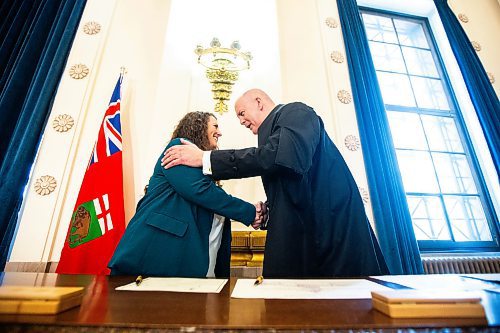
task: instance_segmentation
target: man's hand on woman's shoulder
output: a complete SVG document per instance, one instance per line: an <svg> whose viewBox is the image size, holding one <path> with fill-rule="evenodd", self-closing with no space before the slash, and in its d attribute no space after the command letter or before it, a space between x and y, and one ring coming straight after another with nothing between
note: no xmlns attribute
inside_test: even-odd
<svg viewBox="0 0 500 333"><path fill-rule="evenodd" d="M181 138L182 145L177 145L173 146L166 150L162 159L161 165L166 169L170 168L177 165L184 165L194 167L202 167L202 163L203 151L194 144L187 140Z"/></svg>

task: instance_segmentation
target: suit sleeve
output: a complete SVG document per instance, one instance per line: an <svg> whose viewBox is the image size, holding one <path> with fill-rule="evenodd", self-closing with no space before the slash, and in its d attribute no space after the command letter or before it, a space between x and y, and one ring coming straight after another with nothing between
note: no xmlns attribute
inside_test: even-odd
<svg viewBox="0 0 500 333"><path fill-rule="evenodd" d="M301 103L293 103L288 109L283 111L276 123L270 136L266 139L265 143L257 148L249 148L237 150L221 150L211 152L211 158L212 176L216 179L229 179L250 177L275 173L281 169L286 168L298 174L305 174L311 166L314 154L320 138L320 123L318 118L311 108Z"/></svg>
<svg viewBox="0 0 500 333"><path fill-rule="evenodd" d="M254 220L255 216L255 207L251 204L228 194L214 183L212 179L202 173L201 169L179 165L166 170L160 166L163 173L169 183L180 196L187 200L225 217L239 221L249 226Z"/></svg>
<svg viewBox="0 0 500 333"><path fill-rule="evenodd" d="M258 148L250 148L235 150L219 150L210 152L212 176L215 179L229 179L253 177L274 172L279 167L275 162L278 149L280 129L269 137L265 145Z"/></svg>

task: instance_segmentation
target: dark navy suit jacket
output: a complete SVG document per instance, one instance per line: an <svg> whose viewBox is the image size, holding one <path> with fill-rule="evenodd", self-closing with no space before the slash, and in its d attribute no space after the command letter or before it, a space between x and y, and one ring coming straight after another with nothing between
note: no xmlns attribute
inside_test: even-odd
<svg viewBox="0 0 500 333"><path fill-rule="evenodd" d="M219 150L211 153L212 175L214 179L233 179L261 175L270 210L263 269L264 277L331 277L338 276L351 277L390 274L375 236L366 216L362 199L354 179L344 159L325 131L321 118L308 106L302 103L291 103L283 106L277 106L266 118L260 126L258 132L258 147L236 150Z"/></svg>

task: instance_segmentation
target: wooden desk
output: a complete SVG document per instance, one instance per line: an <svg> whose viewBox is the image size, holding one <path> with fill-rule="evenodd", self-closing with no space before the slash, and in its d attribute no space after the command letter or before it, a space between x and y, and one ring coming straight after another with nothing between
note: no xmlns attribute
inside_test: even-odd
<svg viewBox="0 0 500 333"><path fill-rule="evenodd" d="M412 329L412 332L425 331L429 328L462 328L462 331L471 331L473 327L480 327L482 331L498 332L500 324L500 294L487 292L484 303L489 322L482 319L393 319L371 309L371 299L351 300L274 300L252 299L231 299L230 294L237 279L233 277L219 294L191 294L187 293L114 291L114 287L134 281L132 277L115 277L80 275L60 275L48 273L19 273L10 272L1 274L0 283L4 285L55 286L85 286L86 290L82 305L56 315L0 315L0 331L17 332L40 332L49 330L53 332L60 328L67 332L103 332L104 328L134 331L158 331L154 329L168 329L190 331L237 330L346 330L366 331L385 329L392 332L397 328Z"/></svg>

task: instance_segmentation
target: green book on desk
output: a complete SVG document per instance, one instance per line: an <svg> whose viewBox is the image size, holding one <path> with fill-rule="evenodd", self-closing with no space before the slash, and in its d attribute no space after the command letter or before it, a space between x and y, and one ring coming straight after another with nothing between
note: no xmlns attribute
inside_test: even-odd
<svg viewBox="0 0 500 333"><path fill-rule="evenodd" d="M83 297L84 287L54 287L46 286L42 287L26 286L0 286L0 314L55 314L73 307L80 305Z"/></svg>
<svg viewBox="0 0 500 333"><path fill-rule="evenodd" d="M377 291L372 291L372 304L375 309L393 318L485 318L485 312L481 302L481 296L475 293L460 291L417 290L405 289L403 290Z"/></svg>

